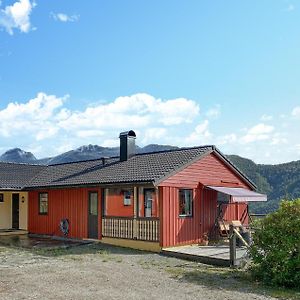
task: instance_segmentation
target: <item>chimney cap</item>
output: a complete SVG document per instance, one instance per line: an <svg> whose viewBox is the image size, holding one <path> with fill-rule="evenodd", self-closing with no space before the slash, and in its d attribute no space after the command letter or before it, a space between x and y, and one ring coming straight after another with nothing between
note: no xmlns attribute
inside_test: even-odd
<svg viewBox="0 0 300 300"><path fill-rule="evenodd" d="M122 136L126 136L136 138L136 133L132 130L128 130L130 131L125 131L120 133L119 138L124 137Z"/></svg>

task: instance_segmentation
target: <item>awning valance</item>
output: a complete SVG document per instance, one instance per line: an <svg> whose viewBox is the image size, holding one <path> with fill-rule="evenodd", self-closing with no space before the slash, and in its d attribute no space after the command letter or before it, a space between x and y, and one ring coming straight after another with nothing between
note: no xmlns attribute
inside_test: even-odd
<svg viewBox="0 0 300 300"><path fill-rule="evenodd" d="M233 202L250 202L263 201L267 201L267 195L258 193L244 188L223 187L216 186L205 186L208 188L219 192L231 196Z"/></svg>

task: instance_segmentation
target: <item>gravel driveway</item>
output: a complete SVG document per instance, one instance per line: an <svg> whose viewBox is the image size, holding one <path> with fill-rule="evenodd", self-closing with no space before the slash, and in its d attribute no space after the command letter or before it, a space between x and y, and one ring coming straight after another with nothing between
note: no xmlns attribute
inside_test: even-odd
<svg viewBox="0 0 300 300"><path fill-rule="evenodd" d="M231 270L206 266L198 263L189 262L179 259L166 257L156 254L106 246L99 244L90 244L64 249L24 249L4 246L0 246L0 299L209 299L217 300L232 299L244 300L251 299L275 299L264 295L263 291L244 280L237 278Z"/></svg>

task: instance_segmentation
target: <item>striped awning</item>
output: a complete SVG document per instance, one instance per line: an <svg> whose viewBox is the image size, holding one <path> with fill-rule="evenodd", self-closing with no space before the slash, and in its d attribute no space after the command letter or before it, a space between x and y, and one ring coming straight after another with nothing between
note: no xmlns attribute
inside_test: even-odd
<svg viewBox="0 0 300 300"><path fill-rule="evenodd" d="M232 197L232 201L235 202L256 202L267 201L267 195L258 193L253 191L242 188L227 187L211 186L205 186L208 188L224 194L229 195Z"/></svg>

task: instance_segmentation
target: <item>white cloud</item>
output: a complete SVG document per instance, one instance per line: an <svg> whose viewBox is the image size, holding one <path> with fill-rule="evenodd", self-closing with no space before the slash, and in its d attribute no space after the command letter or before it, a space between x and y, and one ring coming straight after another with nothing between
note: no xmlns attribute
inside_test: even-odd
<svg viewBox="0 0 300 300"><path fill-rule="evenodd" d="M273 116L265 114L264 113L261 117L261 121L266 122L267 121L271 121L273 118Z"/></svg>
<svg viewBox="0 0 300 300"><path fill-rule="evenodd" d="M14 29L18 29L24 33L28 33L32 28L30 20L30 15L33 9L36 5L34 1L26 0L19 0L10 6L6 6L5 8L0 10L0 27L3 27L12 36L14 32Z"/></svg>
<svg viewBox="0 0 300 300"><path fill-rule="evenodd" d="M114 138L116 139L107 139L102 142L102 146L105 147L115 147L119 146L119 142L118 138Z"/></svg>
<svg viewBox="0 0 300 300"><path fill-rule="evenodd" d="M237 135L233 133L229 134L227 134L223 136L219 137L216 143L216 144L221 145L236 143L237 139Z"/></svg>
<svg viewBox="0 0 300 300"><path fill-rule="evenodd" d="M98 129L96 128L106 129L114 127L118 129L147 127L152 124L162 124L166 126L178 125L192 122L199 112L199 107L195 101L181 98L166 100L157 99L150 95L146 94L135 94L135 95L116 98L113 102L106 104L101 104L87 108L81 112L73 112L65 119L59 122L59 125L66 130L71 130L87 128Z"/></svg>
<svg viewBox="0 0 300 300"><path fill-rule="evenodd" d="M94 130L90 129L92 130L80 130L76 133L78 137L82 138L99 137L104 135L104 132L100 130Z"/></svg>
<svg viewBox="0 0 300 300"><path fill-rule="evenodd" d="M50 13L50 14L55 21L66 22L75 22L79 21L80 16L78 15L72 14L74 15L68 15L64 13L53 13L54 12Z"/></svg>
<svg viewBox="0 0 300 300"><path fill-rule="evenodd" d="M298 106L293 109L291 115L292 113L292 116L296 117L300 117L300 106Z"/></svg>
<svg viewBox="0 0 300 300"><path fill-rule="evenodd" d="M34 142L46 143L51 140L51 144L60 143L56 148L57 152L61 144L66 144L66 140L73 145L79 145L96 142L103 145L110 146L118 144L118 132L127 129L136 129L139 133L140 143L164 143L167 137L168 128L175 128L187 124L192 124L199 113L199 106L195 101L183 98L169 99L165 100L159 99L147 94L136 94L131 96L119 97L113 101L108 103L102 103L76 111L68 109L65 105L66 100L70 96L59 97L43 93L39 93L35 98L23 103L14 102L10 103L0 111L0 135L7 140L12 139L17 140L21 140L26 131L26 138L31 144ZM54 154L45 152L45 156ZM44 151L50 151L49 147Z"/></svg>
<svg viewBox="0 0 300 300"><path fill-rule="evenodd" d="M188 145L194 145L192 146L199 145L203 145L209 143L210 141L211 134L208 128L209 126L209 122L208 120L204 120L204 121L196 126L194 130L185 140L185 144Z"/></svg>
<svg viewBox="0 0 300 300"><path fill-rule="evenodd" d="M287 12L291 12L295 10L295 6L293 4L289 4L287 8L286 9Z"/></svg>
<svg viewBox="0 0 300 300"><path fill-rule="evenodd" d="M216 105L216 106L210 109L206 112L206 116L209 118L217 118L219 117L221 112L221 108L220 105Z"/></svg>
<svg viewBox="0 0 300 300"><path fill-rule="evenodd" d="M9 103L6 108L0 111L0 118L2 121L0 124L0 135L7 137L21 135L26 131L27 134L31 134L37 140L43 140L43 139L55 136L59 129L54 118L57 111L63 104L67 97L67 96L61 98L51 95L47 95L43 93L39 93L36 98L30 100L26 103Z"/></svg>
<svg viewBox="0 0 300 300"><path fill-rule="evenodd" d="M261 124L258 124L249 129L246 135L241 138L241 142L244 143L249 143L261 140L265 140L270 138L270 134L274 129L274 127L270 125L266 125L263 123L259 123Z"/></svg>
<svg viewBox="0 0 300 300"><path fill-rule="evenodd" d="M241 129L242 119L237 119L231 126L209 119L204 112L201 116L199 105L196 101L184 98L166 99L160 99L144 93L127 96L119 97L109 102L94 103L93 105L76 110L71 109L67 106L71 101L68 96L60 97L39 92L35 98L22 102L12 102L0 109L0 149L6 150L13 147L20 147L27 151L32 149L34 154L40 157L49 157L88 144L95 144L112 147L119 145L118 133L122 131L132 129L137 132L137 145L144 146L151 143L168 144L178 146L193 146L209 144L216 144L225 154L238 154L261 163L274 163L300 159L300 148L299 123L295 118L291 118L291 113L285 129L280 122L276 122L276 129L269 123L261 122L251 127ZM287 147L286 143L298 146L294 147ZM266 157L267 149L272 155ZM296 109L293 115L297 115ZM230 131L226 132L228 127Z"/></svg>
<svg viewBox="0 0 300 300"><path fill-rule="evenodd" d="M144 135L143 144L152 144L157 143L160 141L164 141L167 134L167 129L165 128L149 128L147 129L146 129L143 135Z"/></svg>

